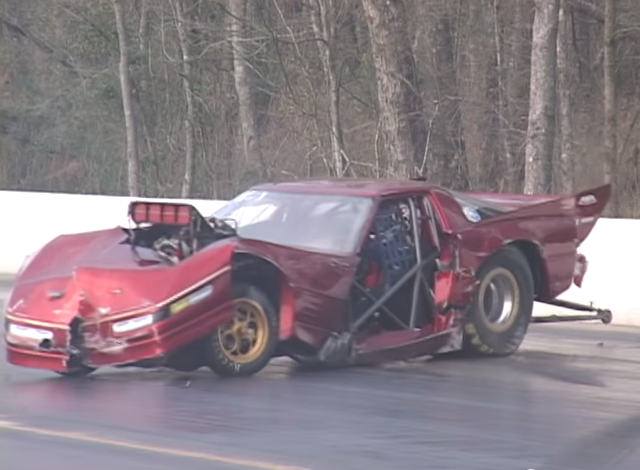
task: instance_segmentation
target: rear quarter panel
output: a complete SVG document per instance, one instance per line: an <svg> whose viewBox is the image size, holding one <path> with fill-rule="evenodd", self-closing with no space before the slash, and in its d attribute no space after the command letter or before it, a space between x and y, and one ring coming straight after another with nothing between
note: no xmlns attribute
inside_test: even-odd
<svg viewBox="0 0 640 470"><path fill-rule="evenodd" d="M444 191L436 191L433 195L440 207L439 215L443 220L444 229L455 235L459 246L460 266L475 272L497 251L506 245L515 242L526 242L539 253L541 260L541 287L538 298L542 300L554 298L571 287L577 251L577 231L575 219L558 211L544 211L522 214L518 211L478 223L468 221L457 202Z"/></svg>
<svg viewBox="0 0 640 470"><path fill-rule="evenodd" d="M577 252L576 239L576 226L574 220L567 217L557 216L551 217L527 218L489 222L461 233L460 249L460 260L462 266L472 266L476 270L494 253L506 245L514 242L527 243L539 253L541 261L541 282L538 297L541 300L554 298L571 287Z"/></svg>

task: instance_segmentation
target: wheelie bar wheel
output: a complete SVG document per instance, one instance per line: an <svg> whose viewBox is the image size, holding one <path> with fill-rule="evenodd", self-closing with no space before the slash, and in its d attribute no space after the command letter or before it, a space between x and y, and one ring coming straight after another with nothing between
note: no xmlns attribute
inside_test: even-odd
<svg viewBox="0 0 640 470"><path fill-rule="evenodd" d="M604 325L605 324L610 324L612 321L612 312L609 310L600 310L602 311L598 311L598 316Z"/></svg>

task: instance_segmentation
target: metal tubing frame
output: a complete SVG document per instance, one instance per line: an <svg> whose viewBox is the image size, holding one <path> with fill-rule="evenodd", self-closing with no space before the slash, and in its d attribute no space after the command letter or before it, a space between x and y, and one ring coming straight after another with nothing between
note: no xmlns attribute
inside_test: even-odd
<svg viewBox="0 0 640 470"><path fill-rule="evenodd" d="M560 299L553 299L546 301L539 301L539 302L560 307L578 311L597 312L601 310L591 305L586 305L564 300Z"/></svg>
<svg viewBox="0 0 640 470"><path fill-rule="evenodd" d="M422 258L421 241L419 237L418 212L413 198L408 198L412 220L413 238L416 255L416 264L421 266ZM419 289L422 276L422 268L416 275L414 281L412 297L412 304L409 325L409 329L414 329L416 321L419 298Z"/></svg>
<svg viewBox="0 0 640 470"><path fill-rule="evenodd" d="M383 312L393 320L400 326L405 329L409 327L403 322L386 307L383 305L380 306L380 308L385 311ZM362 294L366 296L368 300L375 303L377 301L375 297L367 290L362 286L356 283L355 285Z"/></svg>
<svg viewBox="0 0 640 470"><path fill-rule="evenodd" d="M566 315L564 316L552 315L540 317L533 317L531 320L532 323L553 323L579 321L588 321L599 320L606 324L610 323L612 319L612 314L610 310L606 309L597 308L592 305L586 305L560 299L553 299L546 301L539 301L539 302L577 311L595 313L592 315Z"/></svg>
<svg viewBox="0 0 640 470"><path fill-rule="evenodd" d="M393 295L410 279L427 264L435 258L437 253L435 252L419 264L417 264L412 268L392 287L382 296L362 315L356 320L352 326L351 331L356 332L359 327L365 322Z"/></svg>
<svg viewBox="0 0 640 470"><path fill-rule="evenodd" d="M408 199L412 221L413 240L416 253L416 265L412 268L394 285L358 318L352 325L351 332L354 333L383 306L386 313L390 313L384 306L387 300L392 296L410 279L414 276L414 281L410 321L408 327L401 322L403 326L408 329L415 329L419 300L420 288L422 284L426 288L429 300L432 306L434 305L433 298L433 294L424 276L423 268L439 256L439 250L435 250L425 258L422 258L421 241L419 234L418 213L415 202L412 197ZM372 296L358 285L358 287L372 300ZM399 322L395 315L391 315L392 319Z"/></svg>
<svg viewBox="0 0 640 470"><path fill-rule="evenodd" d="M532 323L556 323L567 322L586 321L590 321L599 320L608 323L606 311L592 315L576 315L562 316L552 315L540 317L533 317L531 320Z"/></svg>

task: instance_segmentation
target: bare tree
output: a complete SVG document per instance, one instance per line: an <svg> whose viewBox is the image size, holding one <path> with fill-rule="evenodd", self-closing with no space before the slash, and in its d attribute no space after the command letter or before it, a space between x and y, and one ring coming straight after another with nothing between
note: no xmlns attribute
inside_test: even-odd
<svg viewBox="0 0 640 470"><path fill-rule="evenodd" d="M147 55L149 50L149 39L150 9L149 0L140 0L140 18L139 22L138 33L140 49L143 54Z"/></svg>
<svg viewBox="0 0 640 470"><path fill-rule="evenodd" d="M139 189L138 147L136 123L133 113L132 84L130 72L129 46L123 6L123 0L113 0L113 4L118 35L120 55L119 73L127 140L128 191L130 196L139 196Z"/></svg>
<svg viewBox="0 0 640 470"><path fill-rule="evenodd" d="M447 56L452 57L456 54L439 54L443 59L436 64L437 75L443 76L439 81L442 98L437 101L447 103L448 97L459 95L460 99L450 99L449 107L453 108L445 120L445 132L451 132L456 114L461 114L461 124L464 143L472 151L466 152L466 163L468 170L468 183L471 188L485 188L491 183L491 174L488 170L491 162L490 156L493 154L490 142L496 140L490 130L491 122L487 117L487 110L494 106L489 100L491 96L489 79L493 76L489 68L492 61L491 53L496 57L496 76L501 72L501 57L498 48L491 47L498 41L492 36L490 19L491 9L488 0L469 0L468 15L464 20L457 20L461 23L459 33L460 37L474 38L463 42L458 68L454 60L446 60ZM449 146L444 153L450 158L457 149L453 146ZM445 49L451 49L447 41L432 41ZM456 91L456 71L460 78ZM493 31L498 31L500 26L496 26ZM498 80L497 87L503 84Z"/></svg>
<svg viewBox="0 0 640 470"><path fill-rule="evenodd" d="M249 51L247 45L248 39L245 34L248 15L249 0L229 0L231 39L233 51L233 60L235 87L238 98L238 105L239 117L241 124L245 162L247 166L258 165L261 174L260 178L265 178L267 174L267 169L263 159L260 137L260 131L257 120L257 105L253 91L251 66L249 62Z"/></svg>
<svg viewBox="0 0 640 470"><path fill-rule="evenodd" d="M533 30L531 60L530 101L525 156L525 180L524 189L525 193L546 193L551 190L555 133L557 37L558 27L559 0L535 0L535 12Z"/></svg>
<svg viewBox="0 0 640 470"><path fill-rule="evenodd" d="M345 154L345 148L340 116L340 84L336 72L334 60L334 41L336 24L333 16L336 12L334 0L311 0L309 9L312 23L322 61L325 79L329 100L329 107L332 154L335 174L340 177L344 175L348 164Z"/></svg>
<svg viewBox="0 0 640 470"><path fill-rule="evenodd" d="M640 87L640 1L558 0L557 40L553 47L553 3L534 0L232 0L120 0L98 1L3 0L0 19L0 185L11 189L145 195L229 198L257 180L341 175L371 177L411 174L416 168L431 180L455 188L522 192L527 173L529 192L564 191L610 180L614 191L608 215L637 216L640 184ZM118 11L121 48L114 21L114 6ZM113 158L114 144L121 154Z"/></svg>
<svg viewBox="0 0 640 470"><path fill-rule="evenodd" d="M529 96L531 48L531 32L534 15L530 0L512 0L507 4L501 2L504 7L502 15L506 18L503 27L504 31L505 51L504 62L505 87L506 125L508 129L509 146L506 169L503 181L506 191L522 191L524 178L525 144L529 107Z"/></svg>
<svg viewBox="0 0 640 470"><path fill-rule="evenodd" d="M616 182L617 176L617 116L616 59L615 55L616 47L616 0L605 0L604 28L604 112L605 116L604 123L604 170L605 180L611 183L614 188L609 208L614 217L618 215L619 211Z"/></svg>
<svg viewBox="0 0 640 470"><path fill-rule="evenodd" d="M189 196L191 191L194 168L194 155L195 151L194 146L195 135L194 131L195 115L192 86L192 63L193 59L191 56L189 39L187 33L185 6L185 0L173 0L173 5L176 17L176 25L182 57L181 77L185 96L186 110L186 114L184 123L185 127L185 156L184 160L185 164L184 175L181 188L181 197L185 198Z"/></svg>
<svg viewBox="0 0 640 470"><path fill-rule="evenodd" d="M373 60L376 71L378 106L381 132L386 149L388 171L393 175L401 177L411 175L415 167L419 167L424 153L426 138L426 128L422 113L422 101L418 91L415 62L409 38L403 0L361 0L368 24Z"/></svg>
<svg viewBox="0 0 640 470"><path fill-rule="evenodd" d="M559 21L557 47L558 81L558 89L559 107L558 111L561 146L560 157L560 169L558 189L562 192L569 193L573 192L575 184L574 180L575 176L574 171L573 127L572 90L573 85L572 74L572 64L570 52L572 41L572 32L571 10L566 0L560 0L559 11Z"/></svg>

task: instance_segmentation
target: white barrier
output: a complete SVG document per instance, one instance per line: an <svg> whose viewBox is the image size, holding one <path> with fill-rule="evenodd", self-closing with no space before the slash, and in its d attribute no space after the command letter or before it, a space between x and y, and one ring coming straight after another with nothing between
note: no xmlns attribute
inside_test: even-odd
<svg viewBox="0 0 640 470"><path fill-rule="evenodd" d="M127 210L130 201L138 198L107 196L36 192L0 191L0 207L2 234L0 238L0 274L10 275L18 271L25 257L59 235L65 233L78 233L114 227L120 225L129 226ZM227 201L162 199L142 198L146 200L187 202L194 205L203 215L210 215Z"/></svg>
<svg viewBox="0 0 640 470"><path fill-rule="evenodd" d="M604 219L599 220L591 233L579 249L589 260L589 268L581 289L574 286L562 295L560 299L583 303L593 302L594 306L610 309L613 314L613 324L636 326L640 326L640 297L635 297L636 289L640 290L637 274L640 269L640 219ZM556 306L536 305L536 314L561 313Z"/></svg>
<svg viewBox="0 0 640 470"><path fill-rule="evenodd" d="M106 196L0 191L0 205L3 223L0 250L0 276L16 274L25 257L53 238L62 233L82 232L128 224L127 207L132 198ZM640 269L640 220L618 219L600 219L580 250L589 259L589 268L582 290L574 286L560 298L583 303L593 302L596 306L609 309L613 312L614 324L640 326L640 300L635 297L635 289L640 289L640 285L636 284L636 271ZM205 215L209 215L227 201L187 200ZM561 314L567 312L552 306L536 304L535 315L554 313ZM179 201L175 199L161 199L167 201Z"/></svg>

